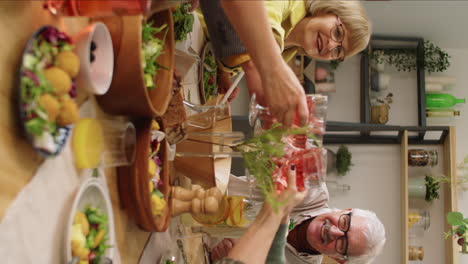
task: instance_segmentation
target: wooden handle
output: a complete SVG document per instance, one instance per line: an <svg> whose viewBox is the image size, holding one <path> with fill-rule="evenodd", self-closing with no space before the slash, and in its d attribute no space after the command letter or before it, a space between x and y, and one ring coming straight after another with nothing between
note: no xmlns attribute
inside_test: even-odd
<svg viewBox="0 0 468 264"><path fill-rule="evenodd" d="M191 206L192 201L184 201L176 199L173 199L172 202L172 216L176 216L186 212L190 212Z"/></svg>
<svg viewBox="0 0 468 264"><path fill-rule="evenodd" d="M196 187L194 184L194 189L190 190L183 188L179 186L172 187L172 197L179 200L186 201L190 201L194 199L195 198L197 198L201 200L207 197L212 196L220 203L222 199L222 194L219 190L218 188L214 187L211 188L205 191L205 190L200 187Z"/></svg>
<svg viewBox="0 0 468 264"><path fill-rule="evenodd" d="M195 191L190 190L183 188L179 186L174 186L176 187L172 187L172 196L175 200L176 199L183 201L191 201L195 196Z"/></svg>
<svg viewBox="0 0 468 264"><path fill-rule="evenodd" d="M206 196L211 196L215 198L218 202L220 204L223 197L223 195L220 190L216 187L212 187L206 191Z"/></svg>
<svg viewBox="0 0 468 264"><path fill-rule="evenodd" d="M185 213L190 213L199 215L200 214L212 214L216 213L219 209L219 203L215 198L210 196L204 199L200 199L196 198L190 201L184 201L176 199L172 199L172 216L176 216Z"/></svg>

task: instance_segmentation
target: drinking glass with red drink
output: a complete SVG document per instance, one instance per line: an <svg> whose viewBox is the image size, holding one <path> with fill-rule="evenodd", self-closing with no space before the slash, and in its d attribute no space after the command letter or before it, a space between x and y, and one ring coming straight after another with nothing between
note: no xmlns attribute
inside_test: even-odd
<svg viewBox="0 0 468 264"><path fill-rule="evenodd" d="M288 172L291 164L296 164L296 183L299 191L303 190L325 181L326 171L326 150L320 146L321 137L325 132L325 121L327 109L327 96L311 94L306 96L309 110L308 135L303 134L295 135L287 135L283 137L285 155L278 159L274 160L276 167L273 176L276 189L279 192L287 188L287 182ZM254 129L254 134L258 134L271 128L277 121L271 114L268 109L257 104L254 95L251 100L249 112L249 120L250 124ZM299 119L297 113L292 126L299 126ZM314 139L310 135L315 137Z"/></svg>

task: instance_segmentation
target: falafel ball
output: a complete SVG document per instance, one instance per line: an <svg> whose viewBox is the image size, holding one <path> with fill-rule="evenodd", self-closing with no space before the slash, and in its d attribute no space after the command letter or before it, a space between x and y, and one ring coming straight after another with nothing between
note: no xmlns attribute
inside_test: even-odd
<svg viewBox="0 0 468 264"><path fill-rule="evenodd" d="M66 126L75 123L79 118L79 113L77 104L68 96L62 96L64 97L60 98L60 102L62 103L62 107L59 114L57 118L57 124L61 126Z"/></svg>
<svg viewBox="0 0 468 264"><path fill-rule="evenodd" d="M50 121L55 121L60 111L60 107L61 107L59 102L55 97L50 94L44 94L40 96L39 100L39 104L43 107L47 114L49 122Z"/></svg>
<svg viewBox="0 0 468 264"><path fill-rule="evenodd" d="M62 51L57 55L56 60L56 65L67 73L71 78L75 78L78 74L80 67L80 61L78 56L72 51Z"/></svg>
<svg viewBox="0 0 468 264"><path fill-rule="evenodd" d="M44 75L48 82L50 83L54 90L53 93L59 97L68 94L71 88L72 84L70 76L64 71L61 69L57 67L51 67L44 70Z"/></svg>

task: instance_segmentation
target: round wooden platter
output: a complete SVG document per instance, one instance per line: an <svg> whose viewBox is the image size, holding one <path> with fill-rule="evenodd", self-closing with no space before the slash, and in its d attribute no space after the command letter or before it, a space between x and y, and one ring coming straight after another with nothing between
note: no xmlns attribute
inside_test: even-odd
<svg viewBox="0 0 468 264"><path fill-rule="evenodd" d="M150 154L151 134L151 128L152 118L136 119L134 122L137 134L137 138L135 162L130 166L118 168L119 190L119 194L123 205L129 212L141 229L151 232L164 232L167 228L169 224L171 216L171 206L172 202L170 198L170 192L171 188L169 175L170 165L168 155L168 147L166 139L162 140L159 155L162 162L162 170L160 176L163 182L163 186L158 189L164 194L167 205L163 215L156 218L153 216L151 208L151 198L149 187L150 178L148 174L148 163Z"/></svg>

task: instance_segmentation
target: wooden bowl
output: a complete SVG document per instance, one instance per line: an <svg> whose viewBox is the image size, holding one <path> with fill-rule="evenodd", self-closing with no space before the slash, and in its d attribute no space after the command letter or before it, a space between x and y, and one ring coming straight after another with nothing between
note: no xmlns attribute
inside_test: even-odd
<svg viewBox="0 0 468 264"><path fill-rule="evenodd" d="M149 151L151 140L151 127L152 119L146 118L144 119L139 119L134 122L137 134L136 156L133 165L125 167L118 167L119 194L123 205L133 217L142 230L153 232L162 232L167 229L171 216L171 209L172 202L170 198L170 193L171 187L169 173L170 167L167 148L168 148L166 138L161 144L160 157L163 164L160 176L164 184L159 190L163 193L167 204L164 214L156 219L153 216L151 208L151 201L150 197L148 169Z"/></svg>
<svg viewBox="0 0 468 264"><path fill-rule="evenodd" d="M170 9L166 9L153 14L146 20L153 21L153 25L158 27L167 23L168 31L165 39L164 52L157 59L158 63L168 69L160 69L157 73L154 79L157 88L150 91L145 87L143 73L143 69L141 64L142 28L142 24L143 16L118 16L98 19L102 22L105 23L111 34L113 41L115 64L114 73L111 87L107 93L101 96L97 96L97 100L104 111L112 114L116 114L151 117L160 116L165 112L169 103L171 96L174 61L174 34L172 13ZM161 32L155 35L156 37L163 38L165 32Z"/></svg>

